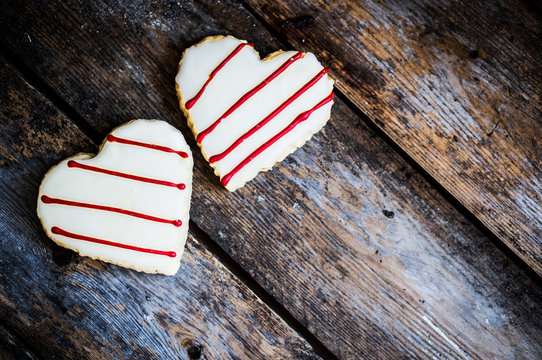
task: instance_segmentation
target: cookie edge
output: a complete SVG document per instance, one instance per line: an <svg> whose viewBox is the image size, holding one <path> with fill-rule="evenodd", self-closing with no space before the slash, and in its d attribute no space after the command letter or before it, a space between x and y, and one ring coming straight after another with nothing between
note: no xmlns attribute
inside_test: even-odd
<svg viewBox="0 0 542 360"><path fill-rule="evenodd" d="M39 210L40 199L42 192L42 187L45 180L50 173L59 166L71 160L76 160L91 159L98 156L107 142L107 135L111 134L116 130L137 121L147 121L151 122L156 121L161 122L166 124L180 133L186 143L183 134L176 128L167 122L162 120L154 119L133 119L114 128L105 136L96 153L84 153L82 152L62 160L47 171L42 178L38 190L38 196L36 204L36 213L41 225L47 236L49 238L57 245L75 252L80 256L85 257L137 271L139 272L151 274L160 274L168 276L174 275L178 272L188 237L188 226L186 226L186 236L184 236L184 244L179 250L178 259L175 263L175 268L172 267L172 271L166 271L162 272L158 270L153 271L142 267L134 266L130 264L126 264L120 261L114 261L95 256L86 255L82 255L79 250L70 247L61 241L55 238L48 228L45 227L42 215ZM188 205L188 219L190 219L190 211L192 186L190 186L189 192L190 190ZM188 154L193 160L193 156L189 145L187 143ZM192 167L192 183L193 181L193 165Z"/></svg>
<svg viewBox="0 0 542 360"><path fill-rule="evenodd" d="M271 167L259 168L258 170L248 174L239 180L235 186L229 184L225 186L221 185L230 192L233 192L244 186L248 182L256 178L259 173L268 171L305 144L308 141L317 133L321 131L331 117L331 111L334 101L330 101L329 113L326 120L317 130L307 134L307 136L301 139L296 143L285 149ZM186 102L183 97L177 79L179 77L182 66L183 60L188 50L192 48L208 42L221 40L227 38L231 38L238 40L242 43L248 43L248 41L229 35L215 35L208 36L199 42L185 49L182 53L175 79L175 87L180 107L187 120L187 123L196 140L199 133L195 128L195 124L188 110L185 105ZM213 169L215 175L221 180L222 176L214 165L209 162L209 157L206 153L202 144L196 142L209 166ZM261 61L269 61L282 54L288 51L280 50L268 54L263 60L258 51L251 47ZM333 92L334 84L334 80L330 78L328 74L325 74L326 80L329 82L330 92ZM310 53L311 52L303 52L303 57ZM322 63L316 58L320 64Z"/></svg>

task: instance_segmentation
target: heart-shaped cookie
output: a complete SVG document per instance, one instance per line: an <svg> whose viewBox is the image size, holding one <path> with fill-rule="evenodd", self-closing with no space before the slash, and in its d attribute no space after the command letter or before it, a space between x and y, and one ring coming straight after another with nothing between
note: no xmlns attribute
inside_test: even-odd
<svg viewBox="0 0 542 360"><path fill-rule="evenodd" d="M229 36L216 36L207 38L184 51L176 78L176 87L181 107L204 155L228 190L234 191L256 176L258 172L267 170L301 146L325 125L330 116L330 112L333 101L333 82L327 75L328 70L321 65L313 54L296 51L278 51L261 60L258 54L248 42Z"/></svg>
<svg viewBox="0 0 542 360"><path fill-rule="evenodd" d="M187 235L192 184L193 159L189 148L180 132L166 122L155 120L134 120L115 129L104 141L98 155L80 154L63 161L51 169L43 179L39 192L37 213L48 236L58 244L84 255L140 271L171 275L177 272Z"/></svg>

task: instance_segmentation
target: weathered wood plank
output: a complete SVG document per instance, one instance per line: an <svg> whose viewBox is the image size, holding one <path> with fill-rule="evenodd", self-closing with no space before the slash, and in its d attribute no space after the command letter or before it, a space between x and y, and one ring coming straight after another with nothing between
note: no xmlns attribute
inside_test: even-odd
<svg viewBox="0 0 542 360"><path fill-rule="evenodd" d="M335 1L249 1L251 5L282 37L295 46L319 53L331 66L339 89L413 159L538 273L542 276L542 161L542 65L542 17L529 11L524 1L447 1L436 3L429 1Z"/></svg>
<svg viewBox="0 0 542 360"><path fill-rule="evenodd" d="M292 358L318 358L310 346L291 329L232 274L190 233L181 267L177 275L170 277L140 273L79 256L56 245L45 236L35 212L36 196L41 178L48 168L67 156L82 151L95 151L95 147L84 134L33 89L12 69L0 59L0 101L2 105L0 128L1 170L0 247L0 321L16 335L3 334L0 326L0 343L6 340L6 346L0 345L0 358L4 349L14 354L14 359L28 355L18 344L15 335L26 342L39 357L50 359L139 359ZM29 352L28 359L34 359Z"/></svg>
<svg viewBox="0 0 542 360"><path fill-rule="evenodd" d="M258 177L246 187L231 195L224 191L200 155L196 154L192 218L202 228L340 358L399 358L403 357L484 358L537 358L541 352L542 314L537 305L542 297L542 291L514 264L451 206L341 102L337 100L329 126L323 132L273 170ZM263 54L276 49L280 44L235 2L212 2L109 4L82 2L68 7L56 2L47 5L28 3L26 13L17 12L17 4L6 4L5 37L9 48L37 72L103 135L112 127L133 117L161 117L180 127L188 138L190 134L178 109L173 82L181 50L208 35L227 32L253 41ZM55 17L42 20L54 11Z"/></svg>

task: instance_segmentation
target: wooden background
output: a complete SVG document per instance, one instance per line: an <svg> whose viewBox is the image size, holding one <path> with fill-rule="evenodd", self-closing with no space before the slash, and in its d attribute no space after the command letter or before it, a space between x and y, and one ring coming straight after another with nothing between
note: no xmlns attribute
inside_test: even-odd
<svg viewBox="0 0 542 360"><path fill-rule="evenodd" d="M320 358L360 359L441 358L450 359L542 359L542 215L542 146L542 12L536 2L510 1L244 1L60 1L2 1L0 76L0 180L0 358L12 359L228 359L306 359ZM47 239L35 214L37 190L44 172L64 158L80 151L93 151L112 128L134 118L161 118L180 128L193 148L197 148L178 106L173 82L181 52L207 35L230 34L254 43L262 56L279 48L312 51L332 70L337 95L330 122L322 132L280 164L232 194L223 189L197 150L189 238L178 275L171 277L143 274L78 256Z"/></svg>

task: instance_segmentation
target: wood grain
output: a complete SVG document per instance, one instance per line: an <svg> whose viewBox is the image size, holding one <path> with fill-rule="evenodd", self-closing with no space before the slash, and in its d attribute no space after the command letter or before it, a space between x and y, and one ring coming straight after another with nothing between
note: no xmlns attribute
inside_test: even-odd
<svg viewBox="0 0 542 360"><path fill-rule="evenodd" d="M265 1L247 0L251 5L281 36L294 46L317 53L330 65L338 87L347 97L413 159L541 276L542 270L542 150L540 143L542 129L542 17L528 9L523 1L446 1L437 3L423 0L405 2L401 1Z"/></svg>
<svg viewBox="0 0 542 360"><path fill-rule="evenodd" d="M0 323L0 358L4 350L15 359L201 359L231 359L238 358L283 359L318 358L310 346L282 321L233 275L190 233L180 270L176 276L148 275L78 256L73 252L59 247L46 237L35 214L36 197L41 178L48 168L64 158L79 151L94 151L95 147L85 135L33 89L12 69L0 59L0 80L4 85L0 91L1 114L0 137L2 186L0 192L2 203L0 210ZM24 339L24 345L17 339Z"/></svg>
<svg viewBox="0 0 542 360"><path fill-rule="evenodd" d="M417 173L366 126L345 104L338 100L334 106L332 118L324 131L270 172L261 175L233 195L224 191L200 154L196 154L192 219L204 230L317 337L340 358L388 359L393 358L538 358L542 348L538 339L542 336L541 289L447 202ZM232 1L204 2L183 2L135 3L131 5L81 2L68 7L57 1L46 5L29 2L24 13L17 11L18 4L8 2L5 7L4 33L8 49L32 68L103 136L111 128L132 117L155 117L167 120L181 128L195 150L195 144L178 108L173 82L181 50L208 35L230 33L254 42L263 55L278 48L280 43L238 4Z"/></svg>

